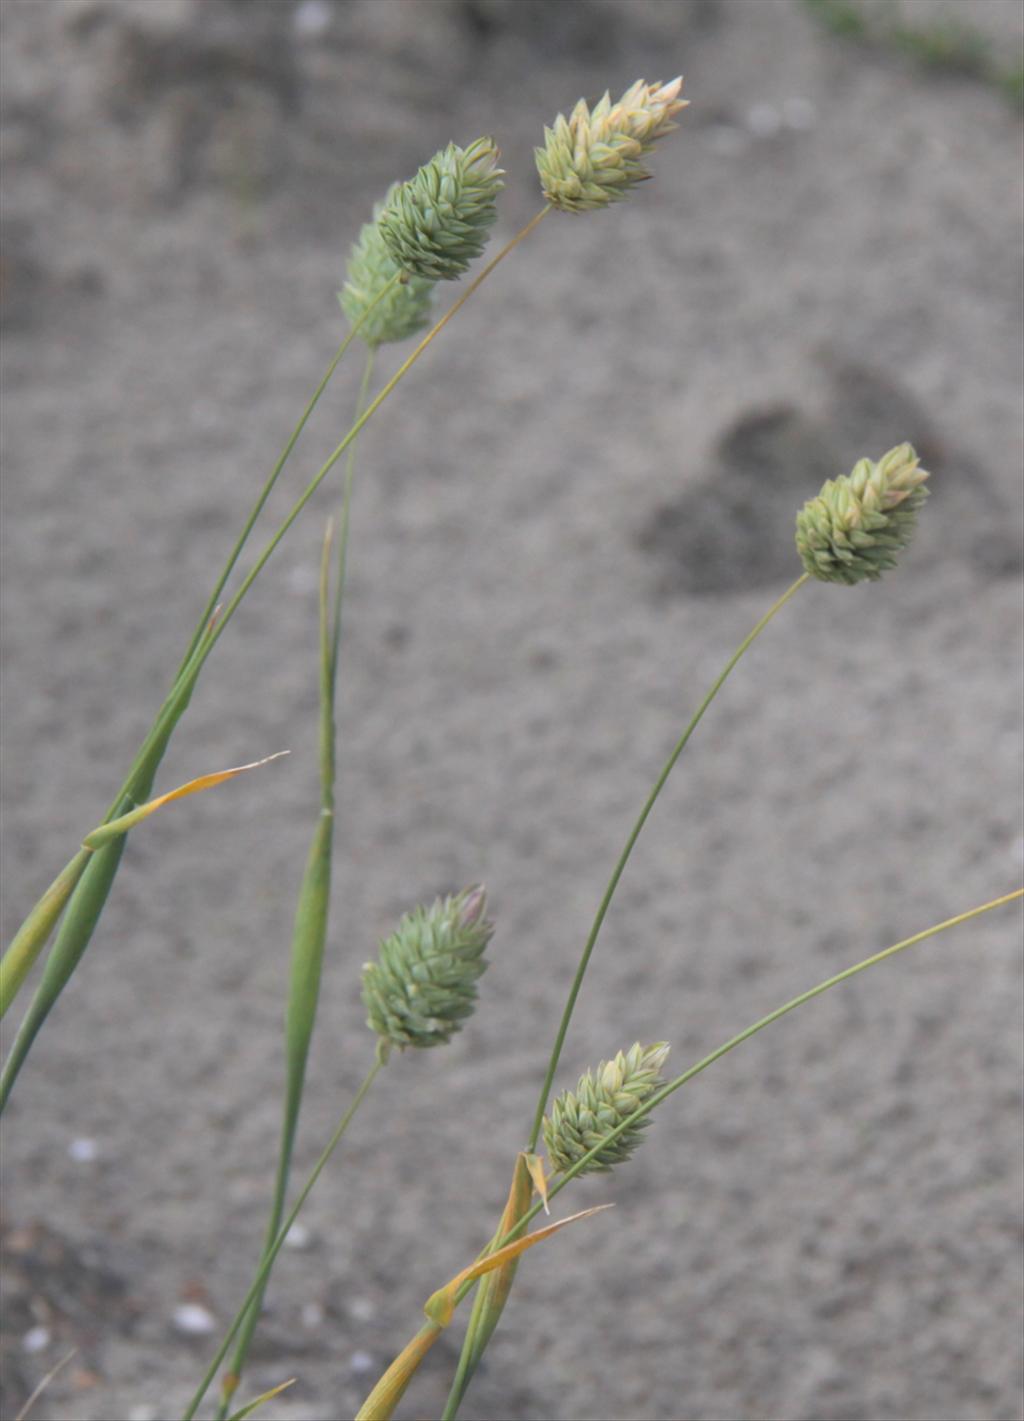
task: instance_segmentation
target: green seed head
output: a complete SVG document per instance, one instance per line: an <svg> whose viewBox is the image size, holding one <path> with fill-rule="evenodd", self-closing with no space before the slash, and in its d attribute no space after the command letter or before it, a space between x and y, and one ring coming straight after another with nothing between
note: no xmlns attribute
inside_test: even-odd
<svg viewBox="0 0 1024 1421"><path fill-rule="evenodd" d="M807 572L821 580L851 585L864 580L875 580L896 563L899 554L908 543L916 522L916 515L929 491L922 486L929 475L919 467L919 459L909 442L889 450L877 463L863 457L849 475L825 482L819 495L805 504L796 519L796 546Z"/></svg>
<svg viewBox="0 0 1024 1421"><path fill-rule="evenodd" d="M337 296L351 325L356 325L370 306L402 269L396 264L383 238L380 227L380 217L397 192L399 185L393 184L383 202L375 205L372 221L363 226L349 257L344 288ZM383 343L404 340L429 324L434 282L404 273L403 280L393 285L371 310L359 330L360 337L373 349Z"/></svg>
<svg viewBox="0 0 1024 1421"><path fill-rule="evenodd" d="M368 1012L367 1024L389 1045L425 1048L447 1042L474 1010L477 980L487 967L481 956L493 933L493 924L486 920L486 891L479 885L454 896L436 900L430 908L418 907L401 919L394 933L381 944L377 962L363 965L362 998Z"/></svg>
<svg viewBox="0 0 1024 1421"><path fill-rule="evenodd" d="M647 84L640 79L613 105L607 92L591 111L582 98L567 119L559 113L553 128L545 128L545 146L534 151L544 196L551 205L564 211L579 212L597 209L624 198L631 187L651 176L641 161L658 139L678 126L670 120L689 102L678 97L682 86L681 76L667 84Z"/></svg>
<svg viewBox="0 0 1024 1421"><path fill-rule="evenodd" d="M646 1047L636 1043L625 1053L620 1052L610 1061L601 1063L596 1072L588 1072L581 1076L576 1091L565 1092L554 1101L543 1128L550 1163L555 1172L563 1172L602 1141L608 1133L629 1117L662 1082L661 1071L670 1049L666 1043L660 1042ZM642 1130L650 1121L646 1117L620 1135L597 1154L580 1173L604 1171L628 1159L640 1140Z"/></svg>
<svg viewBox="0 0 1024 1421"><path fill-rule="evenodd" d="M381 235L393 259L405 270L426 280L457 279L483 250L496 215L496 196L503 187L503 170L497 167L499 152L491 138L481 138L465 149L451 143L420 169L414 177L394 190L380 219Z"/></svg>

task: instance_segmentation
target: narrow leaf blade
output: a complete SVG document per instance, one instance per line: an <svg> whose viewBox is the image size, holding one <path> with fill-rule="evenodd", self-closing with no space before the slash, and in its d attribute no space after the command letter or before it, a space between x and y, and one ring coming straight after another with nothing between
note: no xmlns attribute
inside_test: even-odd
<svg viewBox="0 0 1024 1421"><path fill-rule="evenodd" d="M248 764L202 775L98 827L83 839L83 847L94 850L115 838L124 834L165 805L195 793L212 788L250 770L256 769L290 753L282 751Z"/></svg>
<svg viewBox="0 0 1024 1421"><path fill-rule="evenodd" d="M426 1324L395 1359L374 1387L357 1414L355 1421L390 1421L394 1410L426 1355L440 1336L442 1329L435 1324Z"/></svg>
<svg viewBox="0 0 1024 1421"><path fill-rule="evenodd" d="M229 1417L227 1421L242 1421L264 1403L280 1394L295 1383L296 1378L292 1378L268 1390L236 1411Z"/></svg>
<svg viewBox="0 0 1024 1421"><path fill-rule="evenodd" d="M443 1328L450 1323L455 1307L455 1295L462 1285L486 1274L503 1265L570 1224L612 1208L614 1204L606 1204L585 1210L558 1221L508 1244L464 1269L430 1297L425 1305L424 1310L430 1321Z"/></svg>

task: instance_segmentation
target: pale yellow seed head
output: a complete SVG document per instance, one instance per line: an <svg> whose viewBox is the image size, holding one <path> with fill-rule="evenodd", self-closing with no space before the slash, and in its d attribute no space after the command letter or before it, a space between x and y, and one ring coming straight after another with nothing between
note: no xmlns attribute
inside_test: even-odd
<svg viewBox="0 0 1024 1421"><path fill-rule="evenodd" d="M636 81L614 105L607 91L591 109L583 99L576 104L568 119L559 114L553 126L545 129L545 145L534 153L544 194L551 205L565 211L579 212L597 209L624 198L631 187L651 176L640 161L659 139L677 126L671 120L689 102L679 98L682 82L681 76L665 84Z"/></svg>

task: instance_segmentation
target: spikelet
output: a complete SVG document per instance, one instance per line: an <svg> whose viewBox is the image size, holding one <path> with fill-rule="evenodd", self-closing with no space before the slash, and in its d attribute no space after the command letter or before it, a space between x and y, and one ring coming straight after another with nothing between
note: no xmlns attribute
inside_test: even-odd
<svg viewBox="0 0 1024 1421"><path fill-rule="evenodd" d="M661 1070L671 1048L661 1041L645 1047L636 1042L626 1053L619 1052L611 1061L601 1063L594 1073L588 1072L581 1076L575 1092L567 1091L555 1100L542 1128L552 1170L562 1173L593 1148L638 1108L662 1081ZM580 1174L605 1170L628 1159L640 1140L642 1130L649 1122L649 1116L626 1130L597 1154Z"/></svg>
<svg viewBox="0 0 1024 1421"><path fill-rule="evenodd" d="M363 965L362 998L368 1012L367 1024L378 1034L386 1051L388 1046L425 1048L447 1042L474 1009L477 980L487 967L481 956L493 933L493 924L486 920L486 891L481 885L434 902L430 908L418 907L402 918L393 934L381 944L378 961Z"/></svg>
<svg viewBox="0 0 1024 1421"><path fill-rule="evenodd" d="M678 126L670 120L689 102L678 97L682 86L681 76L666 84L647 84L639 79L613 106L608 91L591 111L583 98L578 102L568 119L559 113L552 128L545 127L545 146L534 151L544 196L551 205L563 211L584 212L624 199L631 187L651 176L641 161L657 140Z"/></svg>
<svg viewBox="0 0 1024 1421"><path fill-rule="evenodd" d="M393 259L405 270L426 280L457 279L483 250L496 215L496 196L503 187L502 170L497 167L499 152L491 138L480 138L464 150L453 143L436 154L414 177L394 190L380 219L381 235Z"/></svg>
<svg viewBox="0 0 1024 1421"><path fill-rule="evenodd" d="M895 565L899 554L910 540L917 514L929 491L922 486L929 475L919 467L919 459L909 442L890 450L876 462L863 457L849 475L825 482L819 495L805 504L796 519L796 545L806 571L820 580L852 585L863 580L875 580Z"/></svg>
<svg viewBox="0 0 1024 1421"><path fill-rule="evenodd" d="M375 204L372 221L363 226L349 257L344 288L337 294L341 306L351 325L355 326L366 311L401 269L394 260L381 234L380 218L400 186L396 183L391 186L383 202ZM404 340L429 324L434 282L405 273L404 280L393 286L374 306L359 329L359 335L369 347L375 348L384 343Z"/></svg>

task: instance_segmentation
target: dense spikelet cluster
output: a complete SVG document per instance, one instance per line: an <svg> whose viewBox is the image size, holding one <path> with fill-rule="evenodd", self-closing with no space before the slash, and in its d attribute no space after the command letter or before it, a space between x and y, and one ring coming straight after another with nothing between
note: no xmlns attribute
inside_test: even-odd
<svg viewBox="0 0 1024 1421"><path fill-rule="evenodd" d="M477 980L487 967L481 956L494 931L493 924L486 919L486 892L481 885L434 902L430 908L418 907L402 918L394 932L381 945L377 962L363 965L362 998L368 1012L367 1024L390 1046L426 1048L447 1042L474 1009Z"/></svg>
<svg viewBox="0 0 1024 1421"><path fill-rule="evenodd" d="M613 105L608 91L592 110L582 98L567 119L559 113L552 128L545 127L545 146L535 150L535 159L545 197L551 205L563 211L580 212L596 209L625 198L630 188L651 176L641 160L660 138L678 126L670 120L689 102L678 97L682 86L681 76L666 84L647 84L640 79Z"/></svg>
<svg viewBox="0 0 1024 1421"><path fill-rule="evenodd" d="M384 343L404 340L429 324L434 282L403 272L403 280L387 287L402 270L394 260L381 234L380 217L399 189L397 183L390 188L384 201L375 205L372 221L363 226L351 252L347 266L345 284L338 297L345 314L353 327L366 315L359 331L360 336L372 349Z"/></svg>
<svg viewBox="0 0 1024 1421"><path fill-rule="evenodd" d="M483 250L496 215L496 197L503 187L502 171L497 165L499 153L492 139L484 137L464 149L452 143L435 155L411 180L396 186L380 219L381 235L393 259L405 270L426 280L457 279Z"/></svg>
<svg viewBox="0 0 1024 1421"><path fill-rule="evenodd" d="M899 554L908 543L916 522L916 515L929 491L922 486L929 475L919 467L919 459L909 442L889 450L878 462L863 457L849 475L825 482L818 496L805 504L796 519L796 546L807 572L821 580L851 585L864 580L875 580L895 565Z"/></svg>
<svg viewBox="0 0 1024 1421"><path fill-rule="evenodd" d="M543 1124L544 1137L552 1170L563 1173L598 1144L615 1128L631 1115L662 1082L661 1071L670 1049L666 1043L660 1042L646 1047L636 1043L625 1053L620 1052L611 1060L600 1064L596 1072L588 1072L581 1076L576 1090L565 1092L555 1100ZM607 1171L614 1165L626 1161L636 1147L650 1118L643 1118L604 1147L581 1172Z"/></svg>

